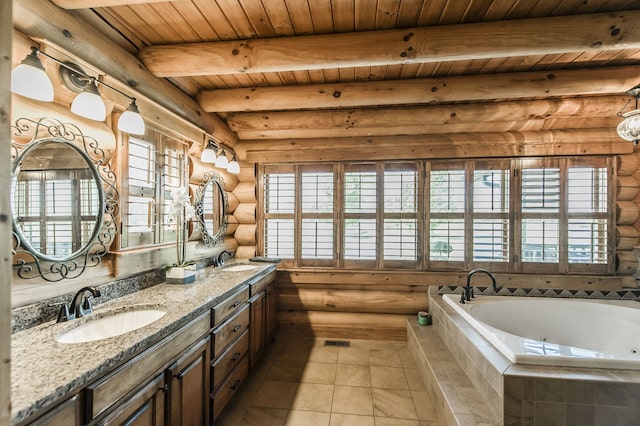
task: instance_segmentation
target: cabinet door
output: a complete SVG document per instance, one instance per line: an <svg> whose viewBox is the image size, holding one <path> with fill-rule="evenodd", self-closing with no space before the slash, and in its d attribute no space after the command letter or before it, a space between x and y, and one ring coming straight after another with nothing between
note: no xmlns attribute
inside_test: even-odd
<svg viewBox="0 0 640 426"><path fill-rule="evenodd" d="M120 406L104 420L104 425L151 426L162 426L165 424L166 410L166 398L167 388L164 374L160 374L153 379L145 386Z"/></svg>
<svg viewBox="0 0 640 426"><path fill-rule="evenodd" d="M78 394L62 403L48 412L48 413L31 424L39 426L61 426L65 425L73 426L82 424L80 417L80 404Z"/></svg>
<svg viewBox="0 0 640 426"><path fill-rule="evenodd" d="M277 328L278 323L277 314L278 305L276 283L271 283L265 290L266 300L265 304L266 336L266 341L269 342L274 339Z"/></svg>
<svg viewBox="0 0 640 426"><path fill-rule="evenodd" d="M249 300L250 306L250 350L250 365L253 367L263 352L265 345L265 292L263 291Z"/></svg>
<svg viewBox="0 0 640 426"><path fill-rule="evenodd" d="M210 384L209 380L210 360L210 337L208 336L183 354L169 370L171 376L170 397L171 401L170 422L171 426L198 426L209 424L209 406Z"/></svg>

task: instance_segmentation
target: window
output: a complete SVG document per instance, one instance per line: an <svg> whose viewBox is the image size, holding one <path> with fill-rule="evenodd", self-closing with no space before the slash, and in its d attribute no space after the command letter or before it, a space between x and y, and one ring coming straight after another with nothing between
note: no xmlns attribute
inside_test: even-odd
<svg viewBox="0 0 640 426"><path fill-rule="evenodd" d="M139 247L175 241L175 225L170 222L167 214L170 202L171 189L187 185L185 144L148 128L147 132L142 138L131 135L126 136L127 155L125 157L126 167L125 186L126 190L123 198L122 209L122 234L120 240L120 248Z"/></svg>
<svg viewBox="0 0 640 426"><path fill-rule="evenodd" d="M352 268L421 268L427 270L465 270L480 267L502 272L585 273L613 273L611 232L613 210L610 195L613 168L610 159L602 158L530 158L453 161L393 162L271 166L262 166L264 214L262 223L265 255L287 258L292 266L326 266Z"/></svg>

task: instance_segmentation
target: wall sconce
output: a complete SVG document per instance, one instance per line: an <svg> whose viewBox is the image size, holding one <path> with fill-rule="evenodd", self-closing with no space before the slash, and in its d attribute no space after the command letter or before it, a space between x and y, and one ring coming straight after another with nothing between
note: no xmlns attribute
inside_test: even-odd
<svg viewBox="0 0 640 426"><path fill-rule="evenodd" d="M640 84L626 92L626 93L635 98L635 109L624 113L622 113L632 100L631 98L617 115L623 118L623 121L619 123L616 130L619 136L625 140L632 142L636 145L640 142L640 111L639 107L640 89Z"/></svg>
<svg viewBox="0 0 640 426"><path fill-rule="evenodd" d="M230 162L224 148L219 148L217 144L213 140L209 139L205 148L201 154L200 160L205 163L210 163L219 168L225 169L230 173L236 174L240 173L240 167L235 154L228 148L226 149L232 153L232 159ZM220 154L218 156L218 150L221 150Z"/></svg>
<svg viewBox="0 0 640 426"><path fill-rule="evenodd" d="M53 85L37 55L42 55L57 63L60 67L60 75L63 82L69 89L76 92L81 91L72 103L71 109L73 113L86 118L98 121L104 121L106 117L106 107L98 89L97 84L104 86L130 99L131 103L121 116L118 122L118 129L124 132L141 135L145 133L144 121L135 103L136 99L117 89L87 74L78 66L72 63L63 62L33 46L30 54L16 67L12 71L12 81L11 90L17 94L41 101L53 101Z"/></svg>

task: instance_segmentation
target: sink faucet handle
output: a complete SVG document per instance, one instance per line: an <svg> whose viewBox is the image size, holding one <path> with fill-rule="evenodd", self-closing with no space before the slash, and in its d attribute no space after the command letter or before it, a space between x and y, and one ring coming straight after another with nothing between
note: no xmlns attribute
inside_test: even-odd
<svg viewBox="0 0 640 426"><path fill-rule="evenodd" d="M82 305L82 309L83 315L89 314L93 312L93 310L91 302L88 296L84 296Z"/></svg>
<svg viewBox="0 0 640 426"><path fill-rule="evenodd" d="M66 304L62 303L57 317L57 321L58 323L72 320L76 317L74 315L70 313L69 308L70 307Z"/></svg>

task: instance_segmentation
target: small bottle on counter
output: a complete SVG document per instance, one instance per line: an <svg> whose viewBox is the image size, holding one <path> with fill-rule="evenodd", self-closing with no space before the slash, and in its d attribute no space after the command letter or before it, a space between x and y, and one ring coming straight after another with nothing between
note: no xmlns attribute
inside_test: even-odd
<svg viewBox="0 0 640 426"><path fill-rule="evenodd" d="M417 317L417 321L419 325L427 326L432 324L432 319L430 314L425 311L419 311Z"/></svg>

